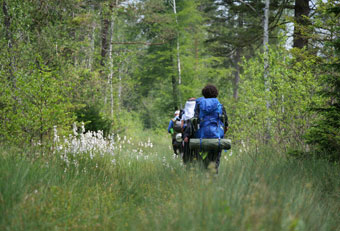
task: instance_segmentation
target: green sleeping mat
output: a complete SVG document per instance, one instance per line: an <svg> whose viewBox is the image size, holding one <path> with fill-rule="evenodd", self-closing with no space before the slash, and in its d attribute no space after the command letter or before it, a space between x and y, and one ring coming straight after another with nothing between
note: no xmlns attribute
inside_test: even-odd
<svg viewBox="0 0 340 231"><path fill-rule="evenodd" d="M231 140L229 139L220 139L220 142L218 138L202 139L192 138L191 140L190 138L189 147L192 149L200 149L203 151L209 151L220 150L224 149L229 150L231 147ZM202 143L199 141L202 140Z"/></svg>

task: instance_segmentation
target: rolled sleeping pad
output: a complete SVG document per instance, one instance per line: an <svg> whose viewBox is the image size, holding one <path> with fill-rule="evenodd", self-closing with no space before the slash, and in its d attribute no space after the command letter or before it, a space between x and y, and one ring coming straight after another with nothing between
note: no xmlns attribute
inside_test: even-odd
<svg viewBox="0 0 340 231"><path fill-rule="evenodd" d="M225 150L223 149L229 150L231 147L231 140L229 139L222 139L214 138L204 139L192 138L191 140L190 138L189 147L192 149L200 149L204 151Z"/></svg>

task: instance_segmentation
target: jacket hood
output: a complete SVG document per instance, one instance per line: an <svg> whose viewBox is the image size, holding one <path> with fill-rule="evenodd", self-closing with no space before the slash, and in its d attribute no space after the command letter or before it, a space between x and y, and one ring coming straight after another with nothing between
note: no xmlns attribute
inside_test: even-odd
<svg viewBox="0 0 340 231"><path fill-rule="evenodd" d="M217 98L204 98L204 99L200 101L200 110L202 110L209 113L210 112L216 111L217 108L220 103L219 102Z"/></svg>

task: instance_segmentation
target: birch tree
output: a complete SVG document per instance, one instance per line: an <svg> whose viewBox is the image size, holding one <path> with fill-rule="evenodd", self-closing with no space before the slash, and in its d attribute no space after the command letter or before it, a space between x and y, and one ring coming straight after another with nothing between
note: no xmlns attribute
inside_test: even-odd
<svg viewBox="0 0 340 231"><path fill-rule="evenodd" d="M181 67L180 50L180 39L179 26L177 14L176 4L176 0L174 0L170 3L172 3L172 6L175 17L175 20L177 28L176 48L177 54L177 63L178 81L178 89L176 89L177 87L174 88L174 94L177 94L178 91L179 97L180 106L182 109L181 95L179 86L180 86L182 81L181 72Z"/></svg>
<svg viewBox="0 0 340 231"><path fill-rule="evenodd" d="M264 33L263 37L264 57L264 76L266 96L266 103L267 115L268 117L267 122L266 141L268 142L270 138L270 129L271 125L269 117L270 106L269 93L270 95L269 76L269 51L268 47L269 37L268 27L269 21L269 10L270 0L266 0L265 4L264 13Z"/></svg>

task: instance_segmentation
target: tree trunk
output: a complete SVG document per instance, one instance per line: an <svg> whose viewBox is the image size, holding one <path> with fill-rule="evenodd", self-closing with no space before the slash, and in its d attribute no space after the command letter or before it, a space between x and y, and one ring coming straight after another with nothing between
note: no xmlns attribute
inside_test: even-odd
<svg viewBox="0 0 340 231"><path fill-rule="evenodd" d="M194 36L194 40L195 56L195 68L194 66L195 73L197 76L198 64L198 43L197 32Z"/></svg>
<svg viewBox="0 0 340 231"><path fill-rule="evenodd" d="M93 61L95 46L95 32L96 26L95 22L92 22L92 30L90 34L89 32L90 46L88 57L88 67L92 72ZM91 7L91 14L93 14L95 13L94 6L93 4Z"/></svg>
<svg viewBox="0 0 340 231"><path fill-rule="evenodd" d="M105 66L105 60L107 55L108 47L109 44L107 40L108 35L109 31L109 27L110 23L109 19L107 19L105 15L102 15L102 22L101 39L101 65L104 66Z"/></svg>
<svg viewBox="0 0 340 231"><path fill-rule="evenodd" d="M303 35L302 31L304 26L308 25L308 19L304 18L309 16L310 11L309 2L311 0L295 0L295 5L294 9L295 13L294 17L295 17L294 33L293 37L293 47L300 48L306 47L308 44L308 39L307 37Z"/></svg>
<svg viewBox="0 0 340 231"><path fill-rule="evenodd" d="M269 116L270 105L270 101L269 96L270 90L268 78L269 78L269 50L268 46L269 38L269 33L268 29L269 21L269 1L271 0L266 0L265 4L264 13L264 34L263 38L264 54L264 80L266 95L266 102L267 116L268 118L266 122L266 128L265 141L267 142L271 139L270 132L271 124Z"/></svg>
<svg viewBox="0 0 340 231"><path fill-rule="evenodd" d="M181 85L182 80L181 79L181 67L180 52L179 35L178 23L177 14L176 4L176 0L173 0L173 10L175 15L175 19L177 27L177 58L177 62L178 80L178 86ZM181 107L182 109L181 96L181 95L178 87L178 93L180 100ZM177 96L176 97L177 99Z"/></svg>
<svg viewBox="0 0 340 231"><path fill-rule="evenodd" d="M8 69L9 74L8 76L8 80L13 88L16 88L16 81L13 72L13 66L12 47L12 35L10 27L11 25L11 18L9 14L8 13L8 8L7 4L5 0L3 0L2 8L4 17L5 36L8 46L7 45L7 50L9 58Z"/></svg>
<svg viewBox="0 0 340 231"><path fill-rule="evenodd" d="M111 18L110 29L110 35L109 52L109 66L110 68L108 78L108 84L110 88L110 113L112 119L113 117L113 79L113 60L112 55L113 49L112 45L114 32L114 18L112 14ZM105 92L105 105L106 103L106 90Z"/></svg>
<svg viewBox="0 0 340 231"><path fill-rule="evenodd" d="M241 52L241 48L237 48L236 51L236 53L234 61L236 70L235 69L234 77L234 81L233 94L233 98L237 100L238 98L238 89L240 78L240 64L239 66Z"/></svg>
<svg viewBox="0 0 340 231"><path fill-rule="evenodd" d="M111 4L109 6L109 13L106 13L104 8L101 11L101 20L102 24L101 37L101 65L103 66L105 65L105 61L108 51L109 47L108 34L110 33L109 30L111 22L111 15L113 12L113 8L118 6L119 2L118 0L114 1L116 2L111 2Z"/></svg>
<svg viewBox="0 0 340 231"><path fill-rule="evenodd" d="M121 109L121 105L122 89L122 73L121 69L123 68L123 64L122 62L122 67L118 69L118 75L119 79L117 80L119 80L118 85L118 106L119 110Z"/></svg>
<svg viewBox="0 0 340 231"><path fill-rule="evenodd" d="M236 49L236 53L234 59L235 68L234 77L233 95L233 97L236 101L238 98L238 90L240 78L240 64L242 49L241 47L237 47ZM238 26L239 28L243 28L243 13L241 12L238 17Z"/></svg>
<svg viewBox="0 0 340 231"><path fill-rule="evenodd" d="M178 94L177 83L176 78L174 74L172 74L172 80L173 96L173 102L174 110L178 110L178 101L177 92Z"/></svg>

